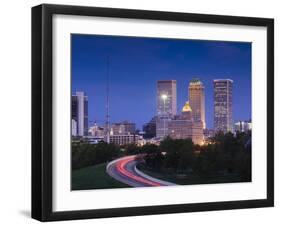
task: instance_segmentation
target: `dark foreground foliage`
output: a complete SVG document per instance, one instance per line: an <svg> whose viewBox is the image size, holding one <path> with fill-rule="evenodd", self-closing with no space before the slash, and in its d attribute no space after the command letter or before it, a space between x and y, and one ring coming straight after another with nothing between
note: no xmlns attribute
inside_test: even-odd
<svg viewBox="0 0 281 226"><path fill-rule="evenodd" d="M202 146L194 145L190 139L180 140L171 140L169 137L162 141L159 147L154 147L153 152L154 153L148 154L144 157L146 168L156 172L178 175L197 175L202 177L206 176L233 175L241 181L251 181L251 147L248 143L251 138L250 134L240 133L235 136L231 133L223 134L219 133L210 140L209 144Z"/></svg>
<svg viewBox="0 0 281 226"><path fill-rule="evenodd" d="M77 169L102 163L105 163L122 156L137 154L141 154L142 166L144 169L162 174L173 175L191 176L206 177L230 176L229 179L234 177L239 181L251 181L251 133L240 133L235 136L231 133L224 134L219 133L211 139L207 145L201 146L193 144L192 139L182 139L174 140L168 137L161 142L159 146L152 144L147 144L141 147L132 144L124 146L119 146L102 142L98 144L91 144L82 140L72 140L72 169Z"/></svg>
<svg viewBox="0 0 281 226"><path fill-rule="evenodd" d="M120 154L120 149L116 146L113 144L108 144L104 142L94 145L82 140L78 141L72 141L72 169L77 169L88 166L95 165L101 163L107 162L118 157Z"/></svg>

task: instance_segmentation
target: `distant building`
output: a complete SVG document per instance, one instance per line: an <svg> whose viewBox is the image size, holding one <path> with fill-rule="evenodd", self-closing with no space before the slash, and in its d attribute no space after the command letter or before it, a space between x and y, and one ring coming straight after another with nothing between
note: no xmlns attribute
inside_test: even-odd
<svg viewBox="0 0 281 226"><path fill-rule="evenodd" d="M164 137L168 136L168 125L169 121L173 120L172 119L172 116L158 116L156 120L156 137L160 138L161 139L166 138Z"/></svg>
<svg viewBox="0 0 281 226"><path fill-rule="evenodd" d="M77 123L73 118L71 121L71 126L72 130L71 128L72 133L71 131L72 136L77 136Z"/></svg>
<svg viewBox="0 0 281 226"><path fill-rule="evenodd" d="M129 135L110 135L110 143L113 143L117 145L121 145L134 144L138 144L138 141L140 137L137 135L131 134L127 134Z"/></svg>
<svg viewBox="0 0 281 226"><path fill-rule="evenodd" d="M104 137L99 137L93 136L89 135L91 136L85 136L84 139L86 140L91 144L97 144L101 142L104 142Z"/></svg>
<svg viewBox="0 0 281 226"><path fill-rule="evenodd" d="M210 138L215 136L215 131L212 129L204 129L203 131L204 137L205 139Z"/></svg>
<svg viewBox="0 0 281 226"><path fill-rule="evenodd" d="M239 122L235 122L234 128L235 126L235 132L247 132L251 130L252 130L252 125L251 121L237 121Z"/></svg>
<svg viewBox="0 0 281 226"><path fill-rule="evenodd" d="M136 132L136 127L135 123L134 123L127 121L123 121L122 124L124 125L125 129L125 133L131 134L135 134Z"/></svg>
<svg viewBox="0 0 281 226"><path fill-rule="evenodd" d="M100 126L99 126L95 123L94 125L89 128L89 135L95 137L99 138L103 138L105 135L105 128Z"/></svg>
<svg viewBox="0 0 281 226"><path fill-rule="evenodd" d="M87 135L88 131L88 97L84 95L84 92L76 92L76 94L74 95L72 95L72 120L74 120L75 121L77 125L76 124L77 131L72 131L72 135L76 134L78 136L83 136Z"/></svg>
<svg viewBox="0 0 281 226"><path fill-rule="evenodd" d="M122 121L124 122L114 123L112 124L110 128L110 134L113 135L124 135L135 134L136 130L136 128L135 123L134 123L127 121Z"/></svg>
<svg viewBox="0 0 281 226"><path fill-rule="evenodd" d="M190 106L192 110L192 116L194 121L202 121L204 130L206 128L205 117L205 88L202 82L198 79L192 79L189 84L188 91L189 100Z"/></svg>
<svg viewBox="0 0 281 226"><path fill-rule="evenodd" d="M149 139L155 137L156 137L156 121L157 117L153 117L149 122L143 125L143 129L144 133L143 136L145 139Z"/></svg>
<svg viewBox="0 0 281 226"><path fill-rule="evenodd" d="M202 144L204 139L203 132L203 122L201 121L194 121L192 115L192 110L188 102L187 101L182 110L182 114L180 116L176 117L168 122L168 135L173 139L184 139L191 138L194 143L197 144Z"/></svg>
<svg viewBox="0 0 281 226"><path fill-rule="evenodd" d="M176 80L159 80L161 81L157 81L157 109L156 130L156 136L160 138L167 136L168 132L167 123L170 119L176 115L177 111L177 97Z"/></svg>
<svg viewBox="0 0 281 226"><path fill-rule="evenodd" d="M218 79L214 80L214 128L216 132L221 131L225 133L231 131L229 132L233 132L233 108L232 110L233 102L232 100L233 96L232 97L233 90L233 81L229 79Z"/></svg>

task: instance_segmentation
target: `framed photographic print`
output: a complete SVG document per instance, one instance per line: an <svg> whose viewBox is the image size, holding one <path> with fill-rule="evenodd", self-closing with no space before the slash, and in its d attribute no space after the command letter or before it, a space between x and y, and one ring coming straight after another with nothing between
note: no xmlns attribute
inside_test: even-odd
<svg viewBox="0 0 281 226"><path fill-rule="evenodd" d="M183 212L265 207L274 206L274 23L273 19L152 11L43 4L32 8L32 217L41 221L47 221L173 213Z"/></svg>

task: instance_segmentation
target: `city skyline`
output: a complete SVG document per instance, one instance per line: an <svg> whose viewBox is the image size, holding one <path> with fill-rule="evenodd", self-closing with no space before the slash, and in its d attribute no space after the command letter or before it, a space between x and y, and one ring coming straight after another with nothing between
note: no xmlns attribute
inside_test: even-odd
<svg viewBox="0 0 281 226"><path fill-rule="evenodd" d="M136 123L137 128L141 129L143 125L156 115L156 82L159 80L176 80L178 85L177 90L177 113L179 113L186 100L191 99L188 95L188 87L189 83L194 77L198 77L203 83L205 87L206 120L207 128L213 128L213 80L218 78L222 79L225 78L235 80L234 88L233 92L234 100L233 108L234 114L234 120L246 120L251 118L251 47L250 43L243 43L185 40L158 39L152 38L134 38L106 36L72 35L72 63L72 92L81 91L85 92L89 99L89 125L96 121L100 124L105 124L106 68L106 57L110 56L110 119L111 123L125 120L129 120ZM148 64L145 70L139 68L139 65L143 64L145 52L145 50L149 59L153 58L156 62ZM218 61L215 65L206 64L206 55L211 56L210 62L215 58L219 59L224 55L223 62ZM131 55L125 56L123 52L129 51L129 49L134 43L134 48ZM237 64L237 68L227 67L228 70L225 69L225 65ZM205 64L205 68L199 67L198 64ZM214 51L215 46L222 51ZM172 55L166 56L167 50ZM116 56L117 50L120 50L120 54ZM182 49L189 49L186 53ZM227 70L230 75L225 75ZM237 112L236 106L240 107ZM181 59L180 63L175 61ZM169 62L168 63L168 58L172 58ZM222 67L215 67L222 64ZM140 75L141 71L145 74ZM183 48L178 47L183 45ZM214 68L217 68L216 73ZM197 73L191 71L198 71ZM237 85L239 89L235 87Z"/></svg>

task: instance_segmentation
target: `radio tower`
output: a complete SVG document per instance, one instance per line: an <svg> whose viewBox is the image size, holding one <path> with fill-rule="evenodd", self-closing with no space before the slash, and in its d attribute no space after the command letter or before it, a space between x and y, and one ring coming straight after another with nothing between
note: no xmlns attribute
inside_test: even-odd
<svg viewBox="0 0 281 226"><path fill-rule="evenodd" d="M110 120L109 109L109 57L107 57L106 68L106 74L107 78L106 87L106 143L110 143L110 125L109 118Z"/></svg>

